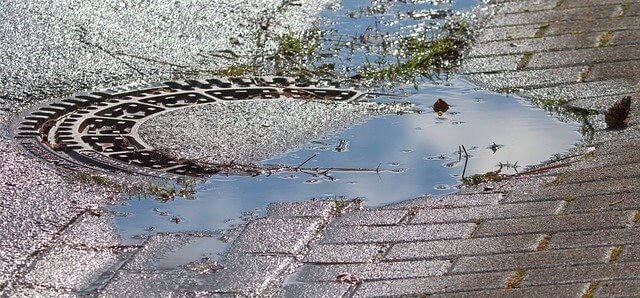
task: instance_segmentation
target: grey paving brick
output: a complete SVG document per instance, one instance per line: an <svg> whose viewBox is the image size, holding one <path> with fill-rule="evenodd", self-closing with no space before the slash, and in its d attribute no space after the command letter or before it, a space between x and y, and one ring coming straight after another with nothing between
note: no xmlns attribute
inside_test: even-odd
<svg viewBox="0 0 640 298"><path fill-rule="evenodd" d="M619 4L631 2L628 0L566 0L562 2L562 4L558 7L562 9L567 8L582 7L597 6L613 4ZM598 8L593 8L596 9L600 9Z"/></svg>
<svg viewBox="0 0 640 298"><path fill-rule="evenodd" d="M640 261L640 245L626 245L622 247L624 248L623 249L622 253L619 258L618 261ZM640 236L640 234L637 235Z"/></svg>
<svg viewBox="0 0 640 298"><path fill-rule="evenodd" d="M610 247L597 247L595 248L587 248L533 252L489 255L485 256L472 256L459 258L455 263L452 272L461 273L510 270L536 268L542 268L569 265L604 263L609 263Z"/></svg>
<svg viewBox="0 0 640 298"><path fill-rule="evenodd" d="M619 281L606 281L599 283L598 289L597 289L595 297L637 297L640 292L640 280L621 280Z"/></svg>
<svg viewBox="0 0 640 298"><path fill-rule="evenodd" d="M552 249L567 248L593 246L604 245L620 245L634 243L640 243L640 229L634 228L626 228L622 229L615 229L592 231L585 231L562 233L554 234L551 238L548 249Z"/></svg>
<svg viewBox="0 0 640 298"><path fill-rule="evenodd" d="M318 265L303 265L298 271L296 275L296 280L303 282L316 281L336 281L339 274L344 273L349 273L354 275L362 281L373 280L398 279L412 278L442 275L451 266L451 262L447 260L430 260L428 261L390 262L359 264Z"/></svg>
<svg viewBox="0 0 640 298"><path fill-rule="evenodd" d="M595 64L592 68L587 78L587 81L594 81L605 80L611 78L636 78L640 77L640 60L631 60L627 61ZM637 56L632 58L638 58Z"/></svg>
<svg viewBox="0 0 640 298"><path fill-rule="evenodd" d="M24 282L54 288L64 288L78 290L83 290L99 279L102 273L109 270L115 270L123 260L116 254L108 250L103 251L85 250L75 249L67 247L54 247L39 258L31 269L24 277Z"/></svg>
<svg viewBox="0 0 640 298"><path fill-rule="evenodd" d="M541 70L526 70L484 74L472 74L469 76L473 81L478 82L481 86L485 86L494 89L517 88L525 88L550 86L567 83L573 83L578 81L580 73L583 68L582 66L575 66L573 67L554 68Z"/></svg>
<svg viewBox="0 0 640 298"><path fill-rule="evenodd" d="M399 280L364 282L355 292L354 297L378 297L401 296L418 296L422 294L428 294L444 292L452 292L470 290L493 289L498 289L503 287L506 280L510 276L511 272L502 272L500 273L493 273L473 274L431 277L423 278Z"/></svg>
<svg viewBox="0 0 640 298"><path fill-rule="evenodd" d="M534 11L545 10L549 10L557 6L559 0L525 0L523 1L519 1L510 3L507 5L502 5L497 11L498 14L514 13Z"/></svg>
<svg viewBox="0 0 640 298"><path fill-rule="evenodd" d="M293 257L273 256L241 255L236 255L226 258L223 262L224 269L208 275L204 275L199 278L198 284L189 286L188 290L195 291L240 293L246 295L258 295L268 287L293 261Z"/></svg>
<svg viewBox="0 0 640 298"><path fill-rule="evenodd" d="M100 298L114 297L147 298L152 292L154 297L171 297L173 292L177 290L184 280L184 277L171 272L141 273L130 273L121 271L101 292Z"/></svg>
<svg viewBox="0 0 640 298"><path fill-rule="evenodd" d="M633 45L627 45L625 46L615 46L600 48L593 48L573 50L537 53L532 56L526 68L529 69L558 67L576 65L588 65L596 63L620 61L640 56L640 47Z"/></svg>
<svg viewBox="0 0 640 298"><path fill-rule="evenodd" d="M275 253L296 254L313 238L323 221L317 218L263 218L249 223L245 228L242 233L235 241L230 251L231 254L238 253Z"/></svg>
<svg viewBox="0 0 640 298"><path fill-rule="evenodd" d="M633 212L599 212L601 213L578 214L546 216L516 219L494 220L487 221L481 224L476 233L477 237L510 234L541 233L549 233L580 230L621 228L630 224L633 216Z"/></svg>
<svg viewBox="0 0 640 298"><path fill-rule="evenodd" d="M302 260L306 263L360 263L371 262L377 254L378 255L381 251L385 251L383 245L373 244L326 244L324 245L316 245L312 247L308 255Z"/></svg>
<svg viewBox="0 0 640 298"><path fill-rule="evenodd" d="M630 5L629 3L625 11L625 16L636 16L640 15L640 4L638 3L631 3Z"/></svg>
<svg viewBox="0 0 640 298"><path fill-rule="evenodd" d="M310 200L312 201L296 202L275 202L268 205L267 210L267 217L274 218L299 217L320 217L325 218L329 216L335 206L335 202L323 200Z"/></svg>
<svg viewBox="0 0 640 298"><path fill-rule="evenodd" d="M74 293L70 293L67 291L57 291L53 289L41 289L43 288L38 289L26 287L21 287L10 293L5 293L6 297L13 298L71 298L82 297Z"/></svg>
<svg viewBox="0 0 640 298"><path fill-rule="evenodd" d="M625 192L640 192L640 187L633 182L638 180L635 178L620 178L616 179L602 181L598 180L573 183L562 183L541 188L532 198L539 197L543 197L548 199L555 198L564 199L568 197L574 197L578 198L588 196L615 194ZM516 198L509 198L509 203ZM520 198L523 200L528 200L525 198Z"/></svg>
<svg viewBox="0 0 640 298"><path fill-rule="evenodd" d="M590 284L587 283L575 283L577 284L543 286L508 289L477 291L453 293L446 293L429 295L429 298L447 297L450 298L474 298L481 297L504 298L520 298L543 297L581 297Z"/></svg>
<svg viewBox="0 0 640 298"><path fill-rule="evenodd" d="M427 240L433 240L463 238L470 236L476 225L468 223L462 223L458 224L444 224L422 225L384 226L360 226L334 227L327 230L321 242L324 243L388 243Z"/></svg>
<svg viewBox="0 0 640 298"><path fill-rule="evenodd" d="M84 213L75 223L64 230L60 236L59 241L72 246L84 246L94 248L104 248L118 246L128 245L130 241L125 242L119 234L117 229L113 223L114 215L106 214L99 216L92 215L89 213ZM141 244L142 241L136 242L133 244Z"/></svg>
<svg viewBox="0 0 640 298"><path fill-rule="evenodd" d="M622 31L616 32L611 40L608 44L608 45L612 46L619 45L636 44L640 43L640 32L637 30L624 30L626 31ZM640 20L640 18L633 17L637 19L635 20Z"/></svg>
<svg viewBox="0 0 640 298"><path fill-rule="evenodd" d="M626 96L631 96L633 101L639 100L636 93L631 93L629 94L624 94L613 96L606 96L595 98L580 99L569 102L569 105L574 107L586 109L592 109L603 112L613 105L621 99ZM640 162L640 159L634 158L627 152L620 150L620 146L618 146L617 152L621 157L618 161L618 165L622 161L629 162L633 163ZM612 160L608 157L606 160L602 160L598 159L591 160L593 164L611 164ZM591 166L589 165L581 165L584 166Z"/></svg>
<svg viewBox="0 0 640 298"><path fill-rule="evenodd" d="M550 10L527 12L508 14L493 18L488 25L489 27L493 27L528 24L554 22L558 21L594 19L615 17L619 15L621 9L616 5L599 6L598 9L586 8L581 7L558 10Z"/></svg>
<svg viewBox="0 0 640 298"><path fill-rule="evenodd" d="M478 35L475 41L482 43L494 41L505 41L526 38L533 38L541 25L535 25L527 25L504 27L484 28Z"/></svg>
<svg viewBox="0 0 640 298"><path fill-rule="evenodd" d="M350 286L349 284L332 282L330 283L326 282L321 283L290 284L283 286L283 292L282 296L288 298L304 298L327 297L341 297L346 294Z"/></svg>
<svg viewBox="0 0 640 298"><path fill-rule="evenodd" d="M479 220L534 216L547 215L556 214L564 205L564 201L559 200L557 201L550 201L527 203L505 204L453 208L431 209L420 210L411 220L412 224L438 223L461 222L474 222Z"/></svg>
<svg viewBox="0 0 640 298"><path fill-rule="evenodd" d="M545 36L570 34L594 32L598 32L603 33L609 30L627 30L640 28L639 18L635 16L630 17L602 19L579 21L569 21L552 23L545 33ZM628 41L628 43L632 43L635 41Z"/></svg>
<svg viewBox="0 0 640 298"><path fill-rule="evenodd" d="M448 208L469 206L492 205L496 204L503 199L503 195L499 193L488 193L484 194L462 194L456 195L434 196L428 196L386 206L382 209L403 209L442 208Z"/></svg>
<svg viewBox="0 0 640 298"><path fill-rule="evenodd" d="M529 286L549 284L556 284L599 281L603 280L626 279L637 278L640 271L640 263L636 262L620 262L622 263L585 265L573 266L559 266L555 268L543 269L536 269L528 270L522 283L522 286Z"/></svg>
<svg viewBox="0 0 640 298"><path fill-rule="evenodd" d="M512 71L516 70L518 63L521 59L521 55L507 55L503 56L496 56L476 58L472 58L464 60L460 72L466 74L489 72L493 72Z"/></svg>
<svg viewBox="0 0 640 298"><path fill-rule="evenodd" d="M554 36L531 39L523 39L511 41L502 41L490 42L478 44L470 50L469 57L477 57L497 55L515 54L527 52L533 52L557 50L562 50L593 47L597 46L598 34L592 33L583 33L585 34Z"/></svg>
<svg viewBox="0 0 640 298"><path fill-rule="evenodd" d="M187 234L157 234L151 238L145 243L143 248L136 252L134 256L125 264L124 269L129 270L153 270L160 269L162 261L173 252L196 240L195 239L197 238Z"/></svg>
<svg viewBox="0 0 640 298"><path fill-rule="evenodd" d="M406 215L408 211L402 210L359 210L345 213L336 218L331 224L334 225L394 225L399 223Z"/></svg>
<svg viewBox="0 0 640 298"><path fill-rule="evenodd" d="M532 98L563 98L567 100L571 100L583 98L608 96L613 95L626 94L634 92L634 86L623 79L613 79L609 80L593 82L570 84L551 87L539 88L521 92L520 95Z"/></svg>
<svg viewBox="0 0 640 298"><path fill-rule="evenodd" d="M425 259L435 258L452 257L468 255L478 255L502 253L534 251L544 236L542 235L530 234L532 235L521 235L501 237L491 237L468 239L464 239L433 241L421 242L401 243L393 245L385 257L385 259L390 260Z"/></svg>
<svg viewBox="0 0 640 298"><path fill-rule="evenodd" d="M589 212L605 210L640 210L640 195L637 193L621 193L619 194L590 196L578 197L567 206L566 213L583 212Z"/></svg>

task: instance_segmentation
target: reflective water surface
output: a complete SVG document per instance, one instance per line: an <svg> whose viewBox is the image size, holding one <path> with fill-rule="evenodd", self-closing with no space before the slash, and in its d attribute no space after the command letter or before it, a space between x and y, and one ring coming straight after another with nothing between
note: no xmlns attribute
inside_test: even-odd
<svg viewBox="0 0 640 298"><path fill-rule="evenodd" d="M563 123L551 117L544 111L530 106L517 98L480 90L457 78L448 86L438 85L425 86L417 93L402 99L413 102L423 113L384 116L371 119L350 129L329 134L283 156L264 161L265 164L279 164L298 165L315 155L304 167L336 168L323 175L317 176L298 172L255 177L227 177L215 176L196 187L196 199L177 199L167 202L150 199L133 199L112 209L129 214L117 219L117 224L125 236L163 232L207 230L222 234L224 230L242 224L246 219L260 214L271 201L300 201L315 198L361 198L367 206L373 207L413 198L427 194L434 195L453 192L460 183L465 158L459 160L458 147L464 145L470 156L465 175L496 170L499 163L517 164L522 168L547 160L554 154L570 148L580 139L578 124ZM430 107L440 97L452 106L441 118ZM225 247L224 241L211 240L206 246L221 253ZM353 167L363 171L350 171Z"/></svg>

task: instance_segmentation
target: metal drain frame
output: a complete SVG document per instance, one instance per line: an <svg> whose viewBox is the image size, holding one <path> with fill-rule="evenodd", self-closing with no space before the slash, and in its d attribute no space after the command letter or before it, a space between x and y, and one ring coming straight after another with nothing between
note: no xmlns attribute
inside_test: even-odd
<svg viewBox="0 0 640 298"><path fill-rule="evenodd" d="M353 89L339 89L338 85L329 81L317 82L306 82L285 77L260 77L256 78L217 78L198 80L174 81L142 85L133 87L118 87L100 91L79 93L61 100L47 103L26 111L14 122L10 131L19 144L36 156L52 162L60 167L79 172L84 168L102 171L117 171L164 178L173 178L183 176L199 176L215 174L194 164L161 156L137 134L139 126L152 115L195 105L234 100L304 99L325 100L347 102L361 99L366 95Z"/></svg>

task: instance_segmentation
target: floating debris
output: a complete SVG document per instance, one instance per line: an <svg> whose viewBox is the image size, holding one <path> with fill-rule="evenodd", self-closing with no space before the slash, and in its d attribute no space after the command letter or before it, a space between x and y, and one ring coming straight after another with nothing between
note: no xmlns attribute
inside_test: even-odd
<svg viewBox="0 0 640 298"><path fill-rule="evenodd" d="M446 103L443 99L439 98L433 105L433 110L439 115L437 116L442 116L449 108L450 107L448 103Z"/></svg>
<svg viewBox="0 0 640 298"><path fill-rule="evenodd" d="M616 103L606 111L605 116L605 121L608 129L620 129L626 127L628 123L626 123L630 109L631 103L631 96L626 96L621 100Z"/></svg>

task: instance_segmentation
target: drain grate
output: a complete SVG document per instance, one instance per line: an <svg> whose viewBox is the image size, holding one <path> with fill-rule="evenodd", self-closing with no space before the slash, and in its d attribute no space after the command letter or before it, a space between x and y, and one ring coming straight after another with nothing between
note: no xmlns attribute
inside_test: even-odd
<svg viewBox="0 0 640 298"><path fill-rule="evenodd" d="M67 169L78 170L84 167L112 171L121 171L158 177L195 176L214 174L209 170L187 161L173 158L156 150L141 139L137 131L140 124L156 114L200 104L236 100L263 100L289 98L311 100L350 101L362 98L365 94L349 89L341 89L327 81L323 84L304 82L282 77L262 77L253 79L240 78L176 81L152 84L135 87L121 87L95 92L83 93L38 107L27 112L14 125L12 132L16 140L34 155L41 157Z"/></svg>

